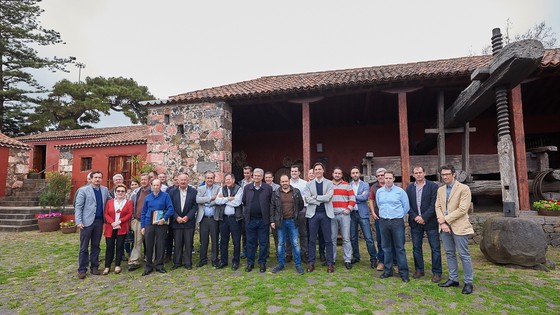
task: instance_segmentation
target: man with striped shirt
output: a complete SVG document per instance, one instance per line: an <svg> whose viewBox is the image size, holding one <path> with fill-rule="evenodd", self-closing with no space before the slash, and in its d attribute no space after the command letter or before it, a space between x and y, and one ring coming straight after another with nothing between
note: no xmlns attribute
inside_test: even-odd
<svg viewBox="0 0 560 315"><path fill-rule="evenodd" d="M351 218L350 214L356 204L356 201L353 189L350 184L342 179L343 173L341 167L335 167L332 174L334 187L332 203L333 204L334 218L331 222L331 233L333 245L333 254L336 259L336 251L337 239L339 227L341 232L343 242L344 262L346 268L351 270L352 249L350 235Z"/></svg>

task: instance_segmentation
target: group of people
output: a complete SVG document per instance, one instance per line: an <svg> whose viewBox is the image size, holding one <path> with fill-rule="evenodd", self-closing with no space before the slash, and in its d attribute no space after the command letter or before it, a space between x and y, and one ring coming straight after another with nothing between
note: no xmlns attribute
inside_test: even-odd
<svg viewBox="0 0 560 315"><path fill-rule="evenodd" d="M380 278L392 277L397 271L403 282L409 282L409 271L405 249L405 218L407 214L411 233L415 271L412 277L416 279L425 276L422 245L425 234L431 248L432 280L442 287L459 287L457 252L463 264L464 282L462 293L469 294L473 292L473 270L468 248L468 235L474 233L467 216L472 197L469 188L457 181L453 166L442 166L440 170L443 186L425 178L426 174L422 166L413 167L414 182L403 189L394 184L395 173L381 168L376 171L377 181L371 186L360 179L360 168L354 167L350 170L351 182L345 182L341 167L333 167L332 180L325 178L325 166L318 161L308 173L309 181L302 180L299 165L291 166L290 175L282 175L276 185L273 173L247 166L243 169L243 178L238 184L233 173L225 173L222 186L215 182L215 174L211 171L204 172L204 181L197 187L189 185L188 174L176 174L172 187L167 187L164 174L141 174L138 187L129 192L118 178L111 192L101 184L102 172L92 172L89 176L91 183L78 189L75 199L75 220L80 231L80 244L78 278L85 278L89 264L91 274L109 274L114 259L116 274L121 272L120 266L124 252L124 239L130 228L134 233L134 240L128 261L128 271L140 269L140 259L145 256L144 277L155 271L165 273L164 262L166 252L173 253L171 271L181 267L193 269L193 242L196 224L200 234L200 258L195 267L201 267L209 263L218 270L229 266L228 253L230 238L233 244L232 270L239 269L241 257L248 259L244 271L251 272L257 263L261 272L266 272L271 231L274 237L278 264L271 271L278 274L293 259L297 273L304 274L303 263L307 263L307 273L314 272L317 259L316 246L319 240L319 255L328 273L334 272L339 231L342 239L342 255L345 269L349 269L361 260L359 248L359 228L365 241L371 268L382 271ZM441 284L442 270L440 237L444 245L449 271L449 279ZM101 273L99 267L100 238L103 233L106 238L105 270ZM374 219L377 245L376 249L369 217ZM207 254L210 244L210 260Z"/></svg>

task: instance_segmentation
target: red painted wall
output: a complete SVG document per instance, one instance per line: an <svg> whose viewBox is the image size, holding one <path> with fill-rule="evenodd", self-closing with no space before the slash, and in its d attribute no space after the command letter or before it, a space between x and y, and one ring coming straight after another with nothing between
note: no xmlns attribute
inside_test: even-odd
<svg viewBox="0 0 560 315"><path fill-rule="evenodd" d="M59 151L55 146L65 144L69 144L81 142L92 138L80 138L78 139L54 140L44 141L28 142L24 142L32 148L30 151L29 168L33 168L34 146L37 145L46 145L46 160L45 167L49 169L47 171L58 171Z"/></svg>
<svg viewBox="0 0 560 315"><path fill-rule="evenodd" d="M0 147L0 197L1 197L5 196L6 190L7 170L8 170L9 148L5 147Z"/></svg>
<svg viewBox="0 0 560 315"><path fill-rule="evenodd" d="M327 172L329 178L332 167L341 166L345 172L349 172L350 168L355 165L360 165L367 152L373 152L375 156L400 156L398 123L391 124L329 128L311 130L311 163L323 158L327 158ZM233 152L244 151L247 155L247 163L252 166L274 171L281 167L283 159L288 156L294 161L302 158L302 130L282 131L233 132ZM471 127L476 127L477 131L471 134L470 147L470 154L487 154L496 153L496 121L485 118L480 118L471 122ZM446 154L461 154L462 134L450 134L446 139ZM423 140L425 126L421 124L409 125L409 135L411 143ZM323 153L317 152L317 143L323 144ZM437 148L429 153L437 156Z"/></svg>
<svg viewBox="0 0 560 315"><path fill-rule="evenodd" d="M102 172L104 176L103 181L103 185L107 186L107 182L111 180L111 179L107 177L108 171L108 158L112 156L118 156L137 155L145 159L147 148L145 144L140 144L136 145L116 146L106 147L84 148L74 149L72 164L72 191L71 195L73 199L75 190L87 183L86 178L89 172L96 170L98 170ZM92 170L81 171L81 157L92 157Z"/></svg>

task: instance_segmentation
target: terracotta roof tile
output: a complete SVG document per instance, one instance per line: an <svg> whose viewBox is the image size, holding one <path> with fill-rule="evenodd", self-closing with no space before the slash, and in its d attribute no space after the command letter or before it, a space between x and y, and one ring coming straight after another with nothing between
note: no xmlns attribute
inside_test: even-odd
<svg viewBox="0 0 560 315"><path fill-rule="evenodd" d="M23 142L41 141L50 140L76 139L85 138L96 138L108 135L115 134L131 132L139 130L145 131L145 126L140 125L138 126L131 126L109 127L102 128L82 129L71 130L57 131L50 131L37 134L18 137L16 139Z"/></svg>
<svg viewBox="0 0 560 315"><path fill-rule="evenodd" d="M19 149L30 150L31 148L30 146L26 144L9 137L0 132L0 146L11 148L15 148Z"/></svg>
<svg viewBox="0 0 560 315"><path fill-rule="evenodd" d="M144 126L138 126L134 130L124 133L114 134L101 137L81 142L69 144L60 145L54 146L58 149L63 148L86 148L97 147L118 146L138 144L147 144L148 126L142 125Z"/></svg>
<svg viewBox="0 0 560 315"><path fill-rule="evenodd" d="M402 64L379 66L351 69L262 77L257 79L184 93L170 97L170 102L186 102L227 100L265 96L304 91L316 91L336 87L348 87L364 85L371 85L419 79L426 79L447 78L461 76L469 76L476 69L487 64L492 59L490 55L467 57ZM540 69L558 67L560 63L560 49L546 50ZM158 105L157 101L148 101L147 105Z"/></svg>

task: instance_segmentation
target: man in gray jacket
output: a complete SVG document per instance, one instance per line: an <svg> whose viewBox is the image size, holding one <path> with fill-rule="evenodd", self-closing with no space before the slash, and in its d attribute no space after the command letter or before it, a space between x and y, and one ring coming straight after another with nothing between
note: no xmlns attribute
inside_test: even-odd
<svg viewBox="0 0 560 315"><path fill-rule="evenodd" d="M76 225L80 232L79 266L78 271L78 278L85 279L88 265L90 265L90 272L94 275L99 275L100 273L98 269L99 265L100 242L103 233L104 213L105 205L108 198L108 188L100 185L103 177L101 171L95 171L91 173L91 184L80 188L76 194L75 207L75 217ZM91 252L88 251L91 243Z"/></svg>

